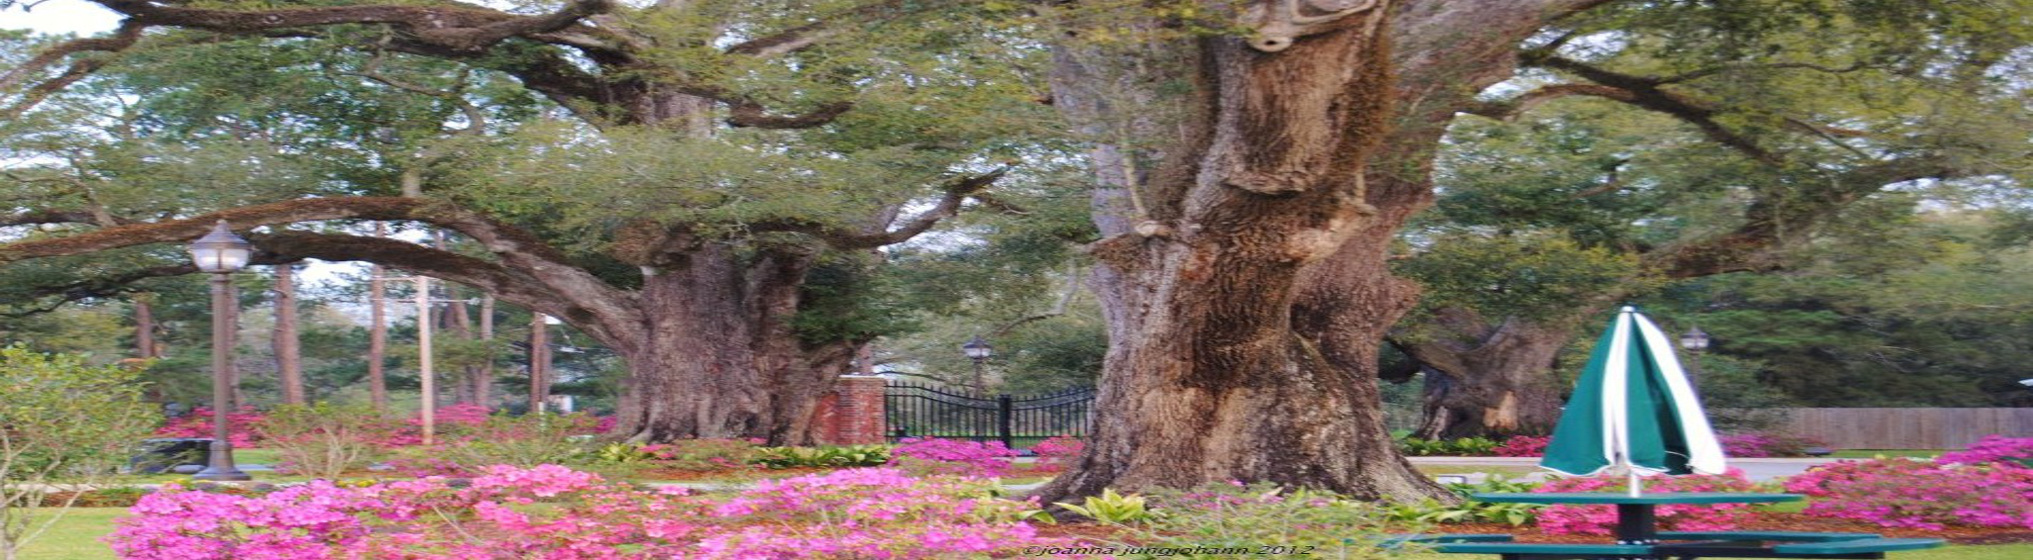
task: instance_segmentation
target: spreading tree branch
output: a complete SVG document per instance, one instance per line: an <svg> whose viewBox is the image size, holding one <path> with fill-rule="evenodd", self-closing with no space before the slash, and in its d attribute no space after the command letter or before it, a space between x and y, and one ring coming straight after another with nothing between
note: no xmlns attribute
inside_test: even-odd
<svg viewBox="0 0 2033 560"><path fill-rule="evenodd" d="M989 187L1002 178L1011 168L1006 166L988 173L961 178L948 184L940 201L933 207L913 217L897 228L873 233L833 231L820 232L820 236L840 248L875 248L907 241L927 231L941 221L955 215L965 200Z"/></svg>
<svg viewBox="0 0 2033 560"><path fill-rule="evenodd" d="M1526 55L1525 63L1568 72L1600 85L1624 91L1628 99L1618 99L1632 105L1672 116L1695 127L1712 140L1736 150L1757 161L1773 165L1784 164L1783 158L1762 146L1754 139L1730 129L1716 118L1722 112L1709 103L1694 99L1662 88L1665 83L1660 79L1617 72L1548 53L1537 52Z"/></svg>

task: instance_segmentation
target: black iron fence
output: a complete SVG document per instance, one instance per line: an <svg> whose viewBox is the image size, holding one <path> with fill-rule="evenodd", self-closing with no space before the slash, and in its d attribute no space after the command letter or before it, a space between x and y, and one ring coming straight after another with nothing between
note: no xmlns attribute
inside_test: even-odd
<svg viewBox="0 0 2033 560"><path fill-rule="evenodd" d="M999 441L1011 449L1025 449L1041 439L1063 435L1080 437L1087 434L1094 396L1093 388L1077 388L1039 396L1018 397L1005 394L989 396L911 383L890 382L885 391L885 430L892 442L908 437L933 437L979 441Z"/></svg>

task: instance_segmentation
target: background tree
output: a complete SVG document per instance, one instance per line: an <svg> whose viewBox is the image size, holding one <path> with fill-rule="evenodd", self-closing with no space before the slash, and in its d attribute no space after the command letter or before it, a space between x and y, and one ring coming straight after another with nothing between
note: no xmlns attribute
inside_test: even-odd
<svg viewBox="0 0 2033 560"><path fill-rule="evenodd" d="M267 264L311 258L369 261L467 284L567 321L628 359L632 372L619 413L621 432L637 439L732 435L801 442L810 407L857 346L880 332L861 328L816 333L798 328L798 311L821 303L804 281L818 267L865 268L869 250L909 239L953 214L1006 173L996 167L1037 123L1038 94L1021 86L1025 52L995 46L1020 36L983 18L994 8L964 3L917 5L790 4L735 11L718 4L667 3L641 9L592 0L530 15L458 4L306 7L278 10L259 4L194 7L126 2L103 3L128 17L112 36L57 44L0 77L14 115L38 119L56 92L77 87L110 56L136 72L130 97L151 104L150 114L210 116L139 131L176 137L150 147L203 146L177 164L261 161L260 168L232 174L233 188L199 191L173 211L130 216L131 207L89 204L128 221L45 242L17 243L5 250L7 261L179 240L194 223L223 218L243 227L352 220L403 221L455 231L485 254L467 256L351 233L280 229L252 236ZM129 184L123 192L161 197L196 187L157 173L154 185ZM206 72L182 73L177 67L201 56Z"/></svg>
<svg viewBox="0 0 2033 560"><path fill-rule="evenodd" d="M158 415L141 399L143 388L136 368L116 365L91 365L77 355L38 353L16 345L0 349L0 392L7 395L0 406L0 468L0 559L14 560L23 546L37 538L59 519L82 491L102 482L130 457L133 444L157 426ZM46 498L56 499L56 507L45 507ZM55 496L60 493L70 493L68 499Z"/></svg>
<svg viewBox="0 0 2033 560"><path fill-rule="evenodd" d="M1440 226L1502 245L1552 233L1590 250L1611 252L1643 264L1616 279L1600 276L1553 314L1529 310L1534 298L1503 293L1521 284L1547 281L1546 268L1530 261L1476 270L1413 262L1456 254L1440 249L1408 262L1407 270L1436 289L1426 304L1435 310L1400 330L1401 346L1447 380L1422 435L1454 437L1546 431L1557 414L1559 388L1546 373L1585 319L1666 280L1788 267L1790 248L1835 232L1859 233L1913 208L1916 199L1897 192L1920 181L2011 182L2026 168L2023 140L2003 130L2024 127L2030 116L2014 99L2024 87L1994 78L2024 69L2011 53L2025 49L2027 33L2000 13L1956 3L1859 4L1799 3L1760 9L1737 3L1625 3L1572 19L1521 54L1529 73L1516 84L1524 91L1470 111L1519 122L1509 124L1458 123L1440 162ZM1478 307L1473 300L1513 295Z"/></svg>

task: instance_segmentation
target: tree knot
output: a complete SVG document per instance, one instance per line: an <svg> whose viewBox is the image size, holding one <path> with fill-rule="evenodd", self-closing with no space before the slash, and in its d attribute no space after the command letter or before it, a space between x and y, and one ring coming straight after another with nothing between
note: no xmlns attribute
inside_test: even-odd
<svg viewBox="0 0 2033 560"><path fill-rule="evenodd" d="M1251 47L1262 52L1279 52L1291 47L1296 38L1325 32L1334 23L1355 14L1380 8L1385 0L1265 0L1252 5L1245 11L1244 18L1256 33L1249 43Z"/></svg>

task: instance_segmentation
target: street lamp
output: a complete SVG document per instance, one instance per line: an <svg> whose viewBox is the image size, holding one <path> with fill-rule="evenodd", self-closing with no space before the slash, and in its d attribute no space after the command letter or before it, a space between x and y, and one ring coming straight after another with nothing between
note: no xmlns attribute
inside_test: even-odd
<svg viewBox="0 0 2033 560"><path fill-rule="evenodd" d="M1690 330L1680 336L1679 342L1682 347L1693 352L1699 353L1704 350L1710 345L1711 339L1710 335L1697 327L1691 327Z"/></svg>
<svg viewBox="0 0 2033 560"><path fill-rule="evenodd" d="M963 353L974 363L974 378L973 383L976 389L985 391L984 376L984 363L992 355L993 347L977 334L969 341L961 346Z"/></svg>
<svg viewBox="0 0 2033 560"><path fill-rule="evenodd" d="M213 409L214 428L207 467L194 475L195 480L218 481L244 481L253 478L235 466L229 430L228 414L232 407L232 377L230 354L237 325L237 308L230 274L247 266L252 253L252 244L233 233L225 220L220 220L209 233L190 244L189 251L200 272L211 273L211 287L213 335L212 339Z"/></svg>
<svg viewBox="0 0 2033 560"><path fill-rule="evenodd" d="M1679 339L1680 346L1690 352L1691 361L1687 370L1689 374L1690 384L1698 386L1699 371L1698 366L1699 355L1710 345L1711 341L1710 335L1696 326L1692 326L1689 330L1681 335Z"/></svg>

